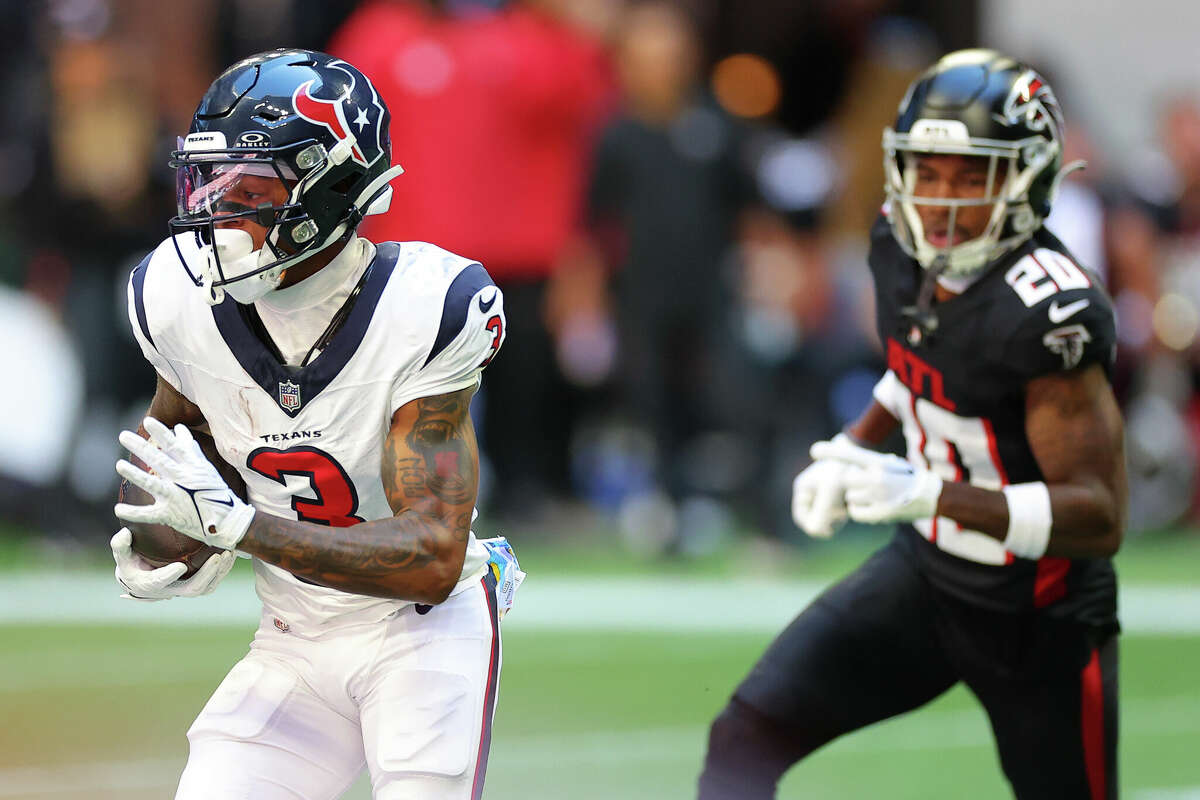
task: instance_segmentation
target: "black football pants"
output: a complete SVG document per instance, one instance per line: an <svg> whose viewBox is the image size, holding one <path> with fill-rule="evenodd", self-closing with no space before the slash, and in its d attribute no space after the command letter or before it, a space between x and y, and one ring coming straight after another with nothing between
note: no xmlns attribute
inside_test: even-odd
<svg viewBox="0 0 1200 800"><path fill-rule="evenodd" d="M777 636L712 725L699 794L700 800L755 800L774 797L777 781L791 765L838 736L924 705L962 680L981 702L989 716L1003 769L1018 800L1114 800L1117 796L1117 636L1041 614L1000 613L968 605L931 587L895 540L822 595Z"/></svg>

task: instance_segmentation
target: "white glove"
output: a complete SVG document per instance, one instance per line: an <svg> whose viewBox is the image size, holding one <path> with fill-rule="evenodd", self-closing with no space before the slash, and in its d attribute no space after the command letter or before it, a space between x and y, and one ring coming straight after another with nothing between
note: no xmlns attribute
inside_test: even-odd
<svg viewBox="0 0 1200 800"><path fill-rule="evenodd" d="M123 431L119 436L120 443L147 465L154 473L147 472L123 459L117 462L116 471L124 478L153 495L156 502L145 507L121 503L114 507L115 515L124 521L164 524L192 538L214 547L233 550L244 536L254 516L254 507L240 500L204 455L187 427L179 423L172 431L156 419L147 416L142 424L151 437L147 440L132 431Z"/></svg>
<svg viewBox="0 0 1200 800"><path fill-rule="evenodd" d="M814 459L836 461L847 465L842 478L845 488L845 499L849 516L854 520L865 523L906 522L934 517L943 484L942 479L927 469L920 468L897 456L878 452L859 446L846 439L815 443L809 452Z"/></svg>
<svg viewBox="0 0 1200 800"><path fill-rule="evenodd" d="M816 460L796 476L793 482L791 511L795 524L808 535L818 538L830 538L847 517L843 476L847 467L843 462L831 460ZM833 442L848 438L843 434L838 434Z"/></svg>
<svg viewBox="0 0 1200 800"><path fill-rule="evenodd" d="M195 597L210 593L231 570L236 559L232 551L213 553L191 578L180 580L188 566L181 562L174 562L155 569L131 549L132 536L128 528L123 528L109 540L116 566L115 577L126 590L123 598L145 601L156 601L178 596Z"/></svg>

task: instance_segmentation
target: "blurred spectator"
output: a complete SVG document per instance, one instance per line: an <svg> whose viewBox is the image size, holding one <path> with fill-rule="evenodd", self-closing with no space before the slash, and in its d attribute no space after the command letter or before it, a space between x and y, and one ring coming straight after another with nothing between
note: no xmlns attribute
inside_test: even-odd
<svg viewBox="0 0 1200 800"><path fill-rule="evenodd" d="M857 272L865 262L867 235L878 215L883 198L884 175L879 132L894 122L897 104L910 82L937 56L938 44L929 29L917 20L890 16L880 18L866 31L867 37L860 58L851 65L845 92L840 95L824 133L834 151L842 177L841 190L832 198L828 218L830 234L840 246L859 250L858 258L847 258L847 263L854 262Z"/></svg>
<svg viewBox="0 0 1200 800"><path fill-rule="evenodd" d="M1063 163L1068 170L1061 183L1046 225L1062 241L1081 264L1094 271L1109 285L1104 231L1106 220L1104 202L1100 192L1100 182L1103 178L1103 168L1085 130L1079 124L1067 127L1064 145Z"/></svg>
<svg viewBox="0 0 1200 800"><path fill-rule="evenodd" d="M110 467L118 449L113 437L122 407L152 390L144 375L129 373L131 346L119 332L128 325L117 302L130 264L163 238L162 212L170 208L173 188L165 162L169 142L186 127L193 100L180 100L195 75L208 72L206 15L212 4L193 0L167 5L146 0L59 0L44 4L29 4L25 15L16 14L14 29L26 34L12 44L22 55L9 76L9 107L22 109L16 150L0 144L0 150L15 158L16 169L0 166L11 194L1 191L5 272L60 319L77 353L83 418L69 428L72 436L56 491L72 498L65 506L89 511L93 519L72 526L77 534L89 529L96 538L111 535L111 515L107 510L117 481ZM49 339L42 353L48 364L62 362ZM21 97L20 93L36 92L35 102ZM169 61L171 70L158 68Z"/></svg>
<svg viewBox="0 0 1200 800"><path fill-rule="evenodd" d="M874 377L882 366L872 329L873 321L862 283L863 266L855 251L848 260L831 236L828 218L844 180L830 147L819 139L794 139L776 136L771 139L757 158L756 178L763 201L771 213L749 215L742 230L739 326L740 363L744 365L743 391L755 410L752 448L757 457L756 477L746 489L757 527L788 540L798 534L788 513L792 479L808 461L808 445L840 429L869 403Z"/></svg>
<svg viewBox="0 0 1200 800"><path fill-rule="evenodd" d="M212 50L214 66L231 64L250 55L279 47L288 47L324 50L331 31L337 30L361 0L207 0L204 5L213 6L207 16L214 43ZM192 99L203 93L205 86L200 86L200 93L185 95Z"/></svg>
<svg viewBox="0 0 1200 800"><path fill-rule="evenodd" d="M1200 450L1200 265L1200 99L1190 92L1170 97L1163 105L1160 132L1161 150L1144 152L1132 161L1129 183L1139 203L1125 208L1110 232L1110 258L1115 280L1118 272L1141 280L1116 294L1122 323L1122 344L1140 344L1139 353L1145 355L1133 385L1129 412L1131 515L1137 527L1162 527L1190 509L1195 518L1197 454ZM1130 331L1139 337L1131 343Z"/></svg>
<svg viewBox="0 0 1200 800"><path fill-rule="evenodd" d="M392 150L407 172L397 183L390 213L367 222L365 234L380 240L424 240L481 261L504 291L509 328L505 352L490 368L483 396L482 440L494 474L493 511L527 516L536 511L548 494L565 490L567 438L571 427L569 394L556 366L542 311L547 282L578 221L587 150L611 100L611 77L600 41L557 16L554 2L516 3L491 11L482 3L383 2L365 2L333 37L329 49L371 74L392 108Z"/></svg>
<svg viewBox="0 0 1200 800"><path fill-rule="evenodd" d="M549 316L567 372L593 384L605 378L603 373L584 376L582 367L609 349L603 342L609 331L600 321L611 310L619 341L614 388L622 415L653 447L639 449L651 465L623 471L632 483L605 501L628 501L655 514L634 513L627 527L661 537L660 545L672 544L677 532L709 530L721 511L710 499L746 482L744 445L726 435L734 415L727 402L737 394L728 372L733 307L729 267L738 216L755 198L745 161L746 130L701 91L699 38L690 17L672 3L648 2L631 6L618 28L617 57L624 101L620 114L603 132L595 153L588 199L593 237L559 275ZM604 299L599 258L611 269L611 301Z"/></svg>
<svg viewBox="0 0 1200 800"><path fill-rule="evenodd" d="M28 294L0 286L0 337L5 343L2 369L12 382L0 396L0 511L7 522L26 525L49 533L78 535L81 531L72 503L64 502L67 470L76 442L84 399L83 365L62 324L47 304Z"/></svg>
<svg viewBox="0 0 1200 800"><path fill-rule="evenodd" d="M783 91L776 117L778 123L795 134L806 134L825 123L844 98L851 85L853 72L865 49L873 22L890 6L896 4L891 0L810 0L806 2L791 0L758 0L753 10L748 9L746 2L717 2L715 41L718 52L752 52L763 56L775 66L783 80Z"/></svg>
<svg viewBox="0 0 1200 800"><path fill-rule="evenodd" d="M0 394L0 423L4 426L0 438L0 476L37 486L48 486L64 477L83 403L82 364L61 323L47 305L29 294L0 287L0 337L5 343L3 373L16 379L20 384Z"/></svg>

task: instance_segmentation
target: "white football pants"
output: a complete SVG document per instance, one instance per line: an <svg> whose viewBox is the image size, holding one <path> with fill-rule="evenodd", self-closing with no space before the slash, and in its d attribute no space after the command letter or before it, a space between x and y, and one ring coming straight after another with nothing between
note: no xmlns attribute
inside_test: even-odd
<svg viewBox="0 0 1200 800"><path fill-rule="evenodd" d="M482 794L501 662L501 648L491 572L477 584L421 615L412 605L377 623L336 628L311 639L278 629L273 617L264 617L247 656L235 665L189 729L190 754L175 800L332 800L347 790L366 764L376 800L477 800Z"/></svg>

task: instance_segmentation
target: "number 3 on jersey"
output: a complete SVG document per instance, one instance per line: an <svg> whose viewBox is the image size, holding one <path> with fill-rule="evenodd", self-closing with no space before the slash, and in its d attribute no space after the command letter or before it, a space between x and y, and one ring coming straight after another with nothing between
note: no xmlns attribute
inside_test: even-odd
<svg viewBox="0 0 1200 800"><path fill-rule="evenodd" d="M478 368L482 369L488 365L493 359L497 353L502 343L504 334L504 327L502 318L498 315L494 315L487 321L485 328L492 333L491 350L485 359L480 363Z"/></svg>
<svg viewBox="0 0 1200 800"><path fill-rule="evenodd" d="M312 446L297 446L283 450L263 447L252 451L246 460L249 468L262 475L283 485L287 486L287 475L307 479L312 496L306 497L298 493L292 495L291 504L299 520L337 527L349 527L365 520L357 515L358 496L354 486L343 467L326 452Z"/></svg>

